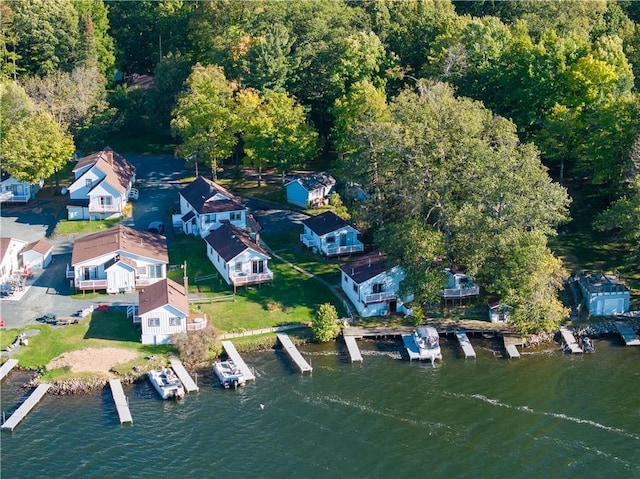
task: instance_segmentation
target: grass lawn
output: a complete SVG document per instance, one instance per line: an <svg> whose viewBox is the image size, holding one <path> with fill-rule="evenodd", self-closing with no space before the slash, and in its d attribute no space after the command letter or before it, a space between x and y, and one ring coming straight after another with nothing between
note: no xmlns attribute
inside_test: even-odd
<svg viewBox="0 0 640 479"><path fill-rule="evenodd" d="M107 229L121 222L123 218L113 218L115 219L86 221L68 220L60 220L57 225L55 230L55 234L62 235L72 235L84 233L93 233Z"/></svg>

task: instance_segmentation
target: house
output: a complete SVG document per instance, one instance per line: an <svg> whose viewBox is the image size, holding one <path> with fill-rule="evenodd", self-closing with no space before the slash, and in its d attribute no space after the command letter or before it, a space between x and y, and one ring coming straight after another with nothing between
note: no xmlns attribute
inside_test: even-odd
<svg viewBox="0 0 640 479"><path fill-rule="evenodd" d="M42 187L44 184L44 179L36 183L32 183L21 181L3 171L0 174L0 203L26 203L35 198L37 193Z"/></svg>
<svg viewBox="0 0 640 479"><path fill-rule="evenodd" d="M0 240L0 284L4 285L10 283L12 280L14 275L21 273L23 267L22 260L20 253L27 244L27 242L15 238L1 237Z"/></svg>
<svg viewBox="0 0 640 479"><path fill-rule="evenodd" d="M594 273L586 275L579 275L578 282L582 296L583 304L589 315L597 316L618 315L629 311L630 299L630 290L613 275L605 275L601 273Z"/></svg>
<svg viewBox="0 0 640 479"><path fill-rule="evenodd" d="M139 231L121 224L77 239L74 243L72 254L71 265L67 267L67 278L73 281L73 285L76 289L84 291L106 290L109 294L127 292L148 286L165 278L168 261L168 251L165 237L144 231Z"/></svg>
<svg viewBox="0 0 640 479"><path fill-rule="evenodd" d="M258 284L273 281L273 274L268 267L269 256L265 250L245 232L235 226L224 222L220 227L210 232L205 238L207 245L207 255L214 266L227 283L236 287L241 285Z"/></svg>
<svg viewBox="0 0 640 479"><path fill-rule="evenodd" d="M44 269L51 263L52 257L53 245L43 240L39 240L28 244L24 247L20 253L21 254L23 267L30 270L37 269Z"/></svg>
<svg viewBox="0 0 640 479"><path fill-rule="evenodd" d="M454 269L446 268L445 272L447 276L447 283L441 294L446 303L449 300L454 301L458 299L461 301L466 298L470 298L479 296L479 287L475 284L470 276Z"/></svg>
<svg viewBox="0 0 640 479"><path fill-rule="evenodd" d="M247 226L247 209L236 199L234 195L218 184L199 175L193 182L180 191L180 213L178 218L174 220L174 224L179 224L185 233L197 235L204 237L211 231L219 228L224 221L244 230Z"/></svg>
<svg viewBox="0 0 640 479"><path fill-rule="evenodd" d="M304 231L300 236L300 241L306 246L314 251L326 256L331 256L361 252L364 250L364 245L357 239L360 232L344 220L332 212L328 211L319 215L311 217L302 221L304 227Z"/></svg>
<svg viewBox="0 0 640 479"><path fill-rule="evenodd" d="M190 315L189 310L189 302L186 287L170 279L164 279L143 288L139 292L139 302L134 322L141 324L141 344L151 344L156 345L173 343L172 336L176 334L182 334L205 328L207 321L202 314Z"/></svg>
<svg viewBox="0 0 640 479"><path fill-rule="evenodd" d="M392 313L399 312L410 315L410 310L405 306L403 300L398 295L400 284L404 277L404 273L400 266L388 267L387 262L387 253L374 252L360 257L341 266L341 288L355 307L359 315L363 317L382 316Z"/></svg>
<svg viewBox="0 0 640 479"><path fill-rule="evenodd" d="M325 172L321 172L308 175L289 182L285 185L286 190L287 202L305 208L318 206L328 204L328 198L336 183L336 180Z"/></svg>
<svg viewBox="0 0 640 479"><path fill-rule="evenodd" d="M131 197L137 197L137 191L132 187L136 180L135 167L119 154L108 148L79 159L73 169L74 181L68 188L69 196L69 202L67 206L67 216L69 220L96 220L123 216L125 207Z"/></svg>
<svg viewBox="0 0 640 479"><path fill-rule="evenodd" d="M491 323L502 322L509 322L511 312L514 308L500 301L499 298L491 298L488 302L489 315L489 319Z"/></svg>

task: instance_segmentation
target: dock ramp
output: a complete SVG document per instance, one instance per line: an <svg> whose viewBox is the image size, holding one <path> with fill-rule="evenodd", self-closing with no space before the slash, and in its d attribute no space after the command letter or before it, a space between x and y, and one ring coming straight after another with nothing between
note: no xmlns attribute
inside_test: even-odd
<svg viewBox="0 0 640 479"><path fill-rule="evenodd" d="M221 343L226 352L229 357L240 369L245 380L255 380L255 376L251 370L244 361L240 355L231 341L222 341Z"/></svg>
<svg viewBox="0 0 640 479"><path fill-rule="evenodd" d="M183 384L185 388L186 392L191 393L189 392L199 391L199 388L186 370L179 359L171 356L170 361L173 369L180 380Z"/></svg>
<svg viewBox="0 0 640 479"><path fill-rule="evenodd" d="M282 345L284 350L291 359L298 367L302 373L307 372L312 372L312 368L302 356L295 346L292 342L288 335L282 333L278 333L277 336L278 339Z"/></svg>
<svg viewBox="0 0 640 479"><path fill-rule="evenodd" d="M18 360L14 359L8 359L7 361L0 366L0 381L18 364Z"/></svg>
<svg viewBox="0 0 640 479"><path fill-rule="evenodd" d="M465 331L463 330L456 330L455 334L464 353L466 358L476 358L476 354Z"/></svg>
<svg viewBox="0 0 640 479"><path fill-rule="evenodd" d="M640 340L632 328L628 323L620 321L616 321L615 324L616 328L627 346L640 346Z"/></svg>
<svg viewBox="0 0 640 479"><path fill-rule="evenodd" d="M572 332L565 327L561 327L560 331L566 350L573 354L577 354L584 353L582 349L578 344Z"/></svg>
<svg viewBox="0 0 640 479"><path fill-rule="evenodd" d="M358 361L362 363L363 359L358 347L357 343L354 337L350 336L343 336L352 362Z"/></svg>
<svg viewBox="0 0 640 479"><path fill-rule="evenodd" d="M515 340L512 337L504 336L503 339L506 352L509 358L520 358L520 354L516 346L517 340Z"/></svg>
<svg viewBox="0 0 640 479"><path fill-rule="evenodd" d="M124 393L120 379L110 379L109 383L113 398L119 418L121 424L128 423L132 424L133 422L131 414L129 408L129 404L127 399Z"/></svg>
<svg viewBox="0 0 640 479"><path fill-rule="evenodd" d="M51 385L47 383L42 383L33 392L20 406L11 416L7 421L2 424L1 429L13 431L16 426L21 422L47 392Z"/></svg>

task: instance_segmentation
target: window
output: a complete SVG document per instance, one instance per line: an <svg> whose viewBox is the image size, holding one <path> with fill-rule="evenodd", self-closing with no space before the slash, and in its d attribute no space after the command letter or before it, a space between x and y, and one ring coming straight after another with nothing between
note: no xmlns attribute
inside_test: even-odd
<svg viewBox="0 0 640 479"><path fill-rule="evenodd" d="M98 199L100 206L111 206L113 198L110 196L102 196L98 198Z"/></svg>
<svg viewBox="0 0 640 479"><path fill-rule="evenodd" d="M256 260L252 261L252 273L255 274L260 274L264 273L264 261L262 260Z"/></svg>
<svg viewBox="0 0 640 479"><path fill-rule="evenodd" d="M148 326L151 327L159 327L160 325L160 319L158 318L149 318L148 321Z"/></svg>
<svg viewBox="0 0 640 479"><path fill-rule="evenodd" d="M242 262L236 262L235 265L235 272L240 273L238 272L242 272Z"/></svg>
<svg viewBox="0 0 640 479"><path fill-rule="evenodd" d="M170 316L169 321L170 326L181 326L182 320L181 318L177 317L171 317Z"/></svg>
<svg viewBox="0 0 640 479"><path fill-rule="evenodd" d="M374 294L378 294L383 292L384 290L384 284L382 283L376 283L372 285L372 293Z"/></svg>
<svg viewBox="0 0 640 479"><path fill-rule="evenodd" d="M242 213L240 212L231 212L229 218L230 216L230 221L240 221L242 218Z"/></svg>
<svg viewBox="0 0 640 479"><path fill-rule="evenodd" d="M151 278L162 278L162 265L149 265L148 268L148 277Z"/></svg>
<svg viewBox="0 0 640 479"><path fill-rule="evenodd" d="M330 236L326 238L326 242L329 243L335 243L336 238L334 237L336 236Z"/></svg>
<svg viewBox="0 0 640 479"><path fill-rule="evenodd" d="M346 284L348 284L348 279L346 275L343 275L343 282Z"/></svg>
<svg viewBox="0 0 640 479"><path fill-rule="evenodd" d="M216 222L216 215L214 214L206 214L208 215L204 215L204 222L205 224L209 223L213 223Z"/></svg>
<svg viewBox="0 0 640 479"><path fill-rule="evenodd" d="M86 188L91 189L92 187L92 179L87 179L86 178L85 183Z"/></svg>
<svg viewBox="0 0 640 479"><path fill-rule="evenodd" d="M358 293L358 287L357 283L354 282L353 285L353 291L357 293Z"/></svg>

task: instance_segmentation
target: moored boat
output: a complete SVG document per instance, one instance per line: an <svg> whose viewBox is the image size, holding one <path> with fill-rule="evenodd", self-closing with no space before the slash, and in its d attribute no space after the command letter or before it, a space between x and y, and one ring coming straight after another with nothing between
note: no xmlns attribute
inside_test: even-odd
<svg viewBox="0 0 640 479"><path fill-rule="evenodd" d="M419 359L423 360L427 359L433 362L437 359L442 359L441 349L439 343L439 336L437 331L434 327L420 326L413 333L412 338L418 349Z"/></svg>
<svg viewBox="0 0 640 479"><path fill-rule="evenodd" d="M236 388L239 386L244 385L245 379L240 369L231 359L224 361L216 361L213 365L213 370L223 386L227 389L231 387Z"/></svg>
<svg viewBox="0 0 640 479"><path fill-rule="evenodd" d="M175 373L171 368L164 368L160 370L152 370L148 372L148 376L151 383L162 398L163 399L182 399L185 395L185 391L182 383Z"/></svg>

